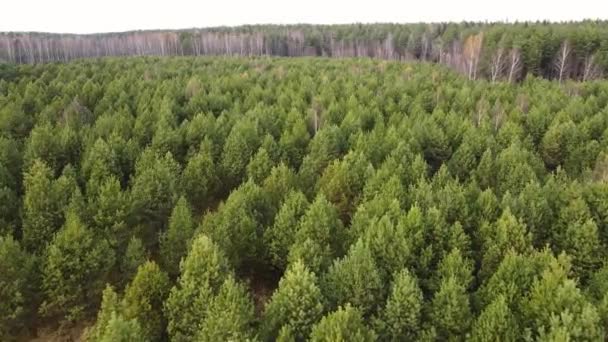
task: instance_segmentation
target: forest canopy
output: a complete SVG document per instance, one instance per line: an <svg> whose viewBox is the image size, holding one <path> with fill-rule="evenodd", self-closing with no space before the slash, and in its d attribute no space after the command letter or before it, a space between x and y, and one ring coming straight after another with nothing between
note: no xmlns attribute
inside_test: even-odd
<svg viewBox="0 0 608 342"><path fill-rule="evenodd" d="M83 338L88 341L387 341L522 341L602 341L608 324L608 81L552 81L529 74L516 83L474 80L443 65L366 59L238 57L126 57L79 60L63 63L9 65L0 70L0 341L42 334L45 328L63 331L85 326ZM586 23L601 29L604 24Z"/></svg>
<svg viewBox="0 0 608 342"><path fill-rule="evenodd" d="M36 63L54 61L67 61L78 58L112 56L183 56L188 55L285 56L365 57L393 60L419 60L446 65L464 74L470 79L484 78L494 81L516 82L525 78L528 74L562 81L566 79L588 80L601 78L608 73L608 21L587 21L556 23L546 22L485 23L479 22L395 24L289 25L253 25L179 30L137 31L83 35L28 32L14 32L0 33L0 60L15 63Z"/></svg>

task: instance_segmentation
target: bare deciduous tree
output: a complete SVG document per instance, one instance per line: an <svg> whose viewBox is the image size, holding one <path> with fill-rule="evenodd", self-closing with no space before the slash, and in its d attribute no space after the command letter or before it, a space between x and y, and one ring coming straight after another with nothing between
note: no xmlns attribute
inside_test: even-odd
<svg viewBox="0 0 608 342"><path fill-rule="evenodd" d="M473 80L477 78L477 72L481 51L483 40L483 32L477 33L479 34L469 36L465 41L464 48L464 58L465 68L469 79Z"/></svg>
<svg viewBox="0 0 608 342"><path fill-rule="evenodd" d="M582 81L585 81L595 79L601 77L601 71L597 64L595 62L595 55L588 55L585 59L583 64Z"/></svg>
<svg viewBox="0 0 608 342"><path fill-rule="evenodd" d="M501 76L504 72L505 67L504 58L505 53L504 49L501 47L496 50L491 59L490 70L490 78L492 82L496 82Z"/></svg>
<svg viewBox="0 0 608 342"><path fill-rule="evenodd" d="M562 83L562 80L568 76L569 69L570 67L571 47L569 42L566 39L562 44L560 48L556 57L554 65L559 83Z"/></svg>
<svg viewBox="0 0 608 342"><path fill-rule="evenodd" d="M509 57L509 63L508 82L513 82L518 78L522 68L521 55L521 54L519 50L520 49L514 48L510 50Z"/></svg>

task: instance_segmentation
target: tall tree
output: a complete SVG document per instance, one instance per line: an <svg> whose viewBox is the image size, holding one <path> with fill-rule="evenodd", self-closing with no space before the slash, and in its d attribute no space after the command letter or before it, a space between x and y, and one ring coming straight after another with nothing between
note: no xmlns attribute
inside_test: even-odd
<svg viewBox="0 0 608 342"><path fill-rule="evenodd" d="M360 239L350 250L348 254L343 258L334 262L324 278L323 285L324 291L332 306L337 307L349 303L360 310L363 315L370 315L384 297L384 289L380 275L374 260L368 248Z"/></svg>
<svg viewBox="0 0 608 342"><path fill-rule="evenodd" d="M180 197L175 206L169 219L169 226L167 230L160 235L160 253L164 269L168 272L170 276L175 277L179 274L179 263L186 254L194 233L194 225L190 208L188 202L184 197Z"/></svg>
<svg viewBox="0 0 608 342"><path fill-rule="evenodd" d="M290 266L279 282L279 287L272 296L265 309L263 321L263 329L266 339L273 340L278 336L283 329L288 329L294 341L306 341L314 324L321 319L324 309L324 300L320 290L317 284L317 279L316 275L308 270L301 261L297 261Z"/></svg>
<svg viewBox="0 0 608 342"><path fill-rule="evenodd" d="M190 341L198 334L198 328L207 316L207 308L224 281L231 273L227 258L211 240L206 235L200 235L194 240L187 256L180 265L181 274L177 284L171 290L164 307L166 317L168 321L167 331L171 339L175 341Z"/></svg>
<svg viewBox="0 0 608 342"><path fill-rule="evenodd" d="M569 74L570 70L570 64L572 49L570 42L566 40L562 42L562 43L559 49L555 58L554 67L557 79L558 79L559 83L562 83L563 79L567 78Z"/></svg>
<svg viewBox="0 0 608 342"><path fill-rule="evenodd" d="M390 294L387 300L386 305L382 310L376 324L377 331L383 340L391 341L410 340L417 340L422 327L423 294L418 285L417 279L406 268L395 274L391 288Z"/></svg>
<svg viewBox="0 0 608 342"><path fill-rule="evenodd" d="M323 341L350 341L359 342L375 340L376 336L373 330L367 327L359 310L349 305L346 305L331 313L326 316L317 324L312 329L310 341L318 342Z"/></svg>
<svg viewBox="0 0 608 342"><path fill-rule="evenodd" d="M4 340L11 340L11 336L17 336L20 329L28 326L33 317L36 300L36 296L37 286L35 274L35 259L25 251L23 250L18 241L14 240L11 236L0 236L0 269L3 269L0 273L0 312L0 338Z"/></svg>
<svg viewBox="0 0 608 342"><path fill-rule="evenodd" d="M245 341L253 339L254 308L253 303L245 287L241 284L237 283L233 277L229 276L224 282L220 288L217 295L209 305L206 317L196 338L197 341Z"/></svg>
<svg viewBox="0 0 608 342"><path fill-rule="evenodd" d="M53 317L62 322L69 323L76 322L88 316L91 309L96 307L109 271L114 262L114 255L107 242L101 239L97 239L91 230L84 225L76 213L69 212L65 225L55 236L47 250L42 271L42 289L44 296L44 300L40 308L40 313L47 317Z"/></svg>
<svg viewBox="0 0 608 342"><path fill-rule="evenodd" d="M168 295L170 288L170 284L167 274L160 269L156 263L149 261L139 267L137 273L131 283L126 287L123 302L123 314L125 319L129 320L133 319L139 322L142 330L142 336L147 340L155 341L162 340L165 333L166 325L166 320L163 314L163 304Z"/></svg>

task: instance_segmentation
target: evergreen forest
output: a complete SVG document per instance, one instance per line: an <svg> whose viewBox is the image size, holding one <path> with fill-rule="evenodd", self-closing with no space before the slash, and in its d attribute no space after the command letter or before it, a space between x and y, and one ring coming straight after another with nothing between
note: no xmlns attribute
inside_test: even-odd
<svg viewBox="0 0 608 342"><path fill-rule="evenodd" d="M439 63L358 58L288 57L141 56L77 59L66 62L7 64L0 65L0 341L89 341L93 342L188 341L604 341L608 327L608 81L547 77L535 73L519 74L516 83L503 78L474 77Z"/></svg>

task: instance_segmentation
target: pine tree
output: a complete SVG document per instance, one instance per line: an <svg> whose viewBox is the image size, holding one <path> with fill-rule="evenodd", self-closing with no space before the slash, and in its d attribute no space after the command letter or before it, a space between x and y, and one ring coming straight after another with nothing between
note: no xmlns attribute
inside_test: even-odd
<svg viewBox="0 0 608 342"><path fill-rule="evenodd" d="M264 235L264 240L267 247L269 256L273 265L279 269L284 269L287 264L287 259L289 251L295 240L300 220L303 216L308 208L309 204L304 194L298 191L291 191L286 197L275 218L272 226L265 230Z"/></svg>
<svg viewBox="0 0 608 342"><path fill-rule="evenodd" d="M200 151L195 154L189 159L187 164L184 169L182 176L182 186L191 205L197 208L206 208L211 202L211 200L216 193L219 182L215 163L211 151L211 147L206 146L204 142L201 146Z"/></svg>
<svg viewBox="0 0 608 342"><path fill-rule="evenodd" d="M506 301L504 296L500 295L484 309L475 321L473 325L470 340L475 341L515 341L521 338L520 331L515 317L511 311Z"/></svg>
<svg viewBox="0 0 608 342"><path fill-rule="evenodd" d="M188 254L180 264L181 275L178 282L171 290L165 304L165 316L168 321L167 331L172 341L188 341L194 338L198 332L198 328L207 316L207 309L223 282L231 273L227 258L211 240L206 235L199 235L193 242Z"/></svg>
<svg viewBox="0 0 608 342"><path fill-rule="evenodd" d="M148 258L147 254L142 242L139 238L135 237L131 237L128 243L125 251L123 257L119 260L118 267L119 272L120 270L121 279L120 283L124 286L130 281L131 281L137 272L138 268L146 262Z"/></svg>
<svg viewBox="0 0 608 342"><path fill-rule="evenodd" d="M494 225L483 225L480 229L480 235L482 235L483 247L482 269L481 271L482 277L489 277L496 269L502 260L503 257L508 250L512 250L519 253L526 253L532 249L532 240L526 226L514 216L508 207Z"/></svg>
<svg viewBox="0 0 608 342"><path fill-rule="evenodd" d="M374 331L367 327L364 322L362 315L359 310L349 305L346 305L331 313L326 316L317 324L312 329L310 341L314 342L327 341L340 341L344 342L348 341L359 342L372 341L376 339Z"/></svg>
<svg viewBox="0 0 608 342"><path fill-rule="evenodd" d="M324 300L317 284L317 279L314 273L310 272L300 261L296 261L288 269L281 279L278 288L273 295L265 309L263 321L263 330L265 335L268 340L274 340L284 329L288 329L290 336L296 341L305 341L310 333L312 327L322 316L324 309Z"/></svg>
<svg viewBox="0 0 608 342"><path fill-rule="evenodd" d="M324 292L333 307L341 306L349 303L360 310L362 314L367 315L372 313L382 299L384 294L384 287L378 270L374 260L368 247L360 240L351 247L349 253L343 258L334 262L328 271L324 279L323 284Z"/></svg>
<svg viewBox="0 0 608 342"><path fill-rule="evenodd" d="M164 269L168 272L171 277L176 277L179 273L179 264L181 260L186 254L194 233L194 224L192 221L192 214L187 201L184 197L180 197L169 219L169 226L166 232L163 232L160 237L160 253L163 263Z"/></svg>
<svg viewBox="0 0 608 342"><path fill-rule="evenodd" d="M599 326L600 318L596 308L589 303L577 286L575 281L566 277L570 271L570 264L563 258L556 260L552 260L546 269L542 272L542 276L536 279L524 304L525 312L525 320L529 322L532 336L544 340L552 340L556 338L578 340L603 340L604 330Z"/></svg>
<svg viewBox="0 0 608 342"><path fill-rule="evenodd" d="M404 231L400 229L395 223L393 223L388 215L384 215L379 219L372 221L364 233L363 241L369 246L372 255L381 274L382 279L386 279L405 265L409 263L412 257L408 239Z"/></svg>
<svg viewBox="0 0 608 342"><path fill-rule="evenodd" d="M349 222L360 200L366 180L370 178L373 173L373 167L362 153L350 153L341 161L336 160L327 167L319 181L319 190L338 210L341 219L345 222Z"/></svg>
<svg viewBox="0 0 608 342"><path fill-rule="evenodd" d="M376 322L378 332L382 339L388 341L413 340L417 340L419 334L422 326L423 295L416 278L406 268L395 274L390 293L385 306L382 310Z"/></svg>
<svg viewBox="0 0 608 342"><path fill-rule="evenodd" d="M89 204L92 215L94 227L103 232L106 240L108 240L118 253L123 253L129 240L128 236L130 232L127 225L129 218L129 210L130 200L127 193L122 191L119 180L113 176L109 176L101 185L98 191L98 195L93 202L92 200Z"/></svg>
<svg viewBox="0 0 608 342"><path fill-rule="evenodd" d="M152 227L151 234L156 236L157 232L153 230L165 222L174 206L177 197L179 173L179 165L176 163L171 154L167 154L163 157L148 149L142 153L136 164L136 170L131 191L133 213L138 221Z"/></svg>
<svg viewBox="0 0 608 342"><path fill-rule="evenodd" d="M113 312L105 330L98 342L139 342L148 341L143 337L145 336L142 331L139 324L136 320L126 320L121 316Z"/></svg>
<svg viewBox="0 0 608 342"><path fill-rule="evenodd" d="M238 268L244 263L261 257L263 253L263 228L268 219L269 208L265 197L259 186L249 181L231 193L226 202L221 204L216 211L205 214L201 228L201 232L208 235L226 254L233 265Z"/></svg>
<svg viewBox="0 0 608 342"><path fill-rule="evenodd" d="M196 338L197 341L244 341L251 340L253 335L254 311L253 303L244 286L236 282L231 275L224 282L220 288L217 295L210 304L204 321L201 326Z"/></svg>
<svg viewBox="0 0 608 342"><path fill-rule="evenodd" d="M247 174L248 178L253 180L257 184L261 184L265 178L269 175L273 165L269 155L267 151L262 147L258 151L251 159L247 167Z"/></svg>
<svg viewBox="0 0 608 342"><path fill-rule="evenodd" d="M14 240L11 236L0 236L0 274L0 318L0 339L5 340L10 340L12 336L16 336L18 330L26 326L32 318L35 302L34 298L37 288L34 265L35 259L22 249L18 241Z"/></svg>
<svg viewBox="0 0 608 342"><path fill-rule="evenodd" d="M456 277L452 276L442 280L439 289L435 294L432 300L430 308L430 322L433 326L437 334L437 338L441 340L464 340L470 326L472 317L468 295L465 285L459 283Z"/></svg>
<svg viewBox="0 0 608 342"><path fill-rule="evenodd" d="M591 214L587 205L580 197L572 201L560 211L558 222L553 238L554 243L559 250L564 251L573 257L573 269L579 277L586 281L592 273L600 264L601 251L598 227L591 217Z"/></svg>
<svg viewBox="0 0 608 342"><path fill-rule="evenodd" d="M139 267L137 273L131 283L126 287L123 302L123 315L126 320L134 319L140 323L142 330L142 335L147 340L161 340L166 328L166 320L163 315L163 304L169 293L170 285L167 274L161 270L156 263L149 261Z"/></svg>
<svg viewBox="0 0 608 342"><path fill-rule="evenodd" d="M23 239L24 247L31 251L41 252L46 246L47 242L51 240L55 232L61 227L62 221L62 213L58 201L54 199L55 193L53 187L53 172L43 161L35 160L30 168L24 176L24 190L25 188L23 211Z"/></svg>
<svg viewBox="0 0 608 342"><path fill-rule="evenodd" d="M221 166L225 177L224 182L229 189L239 185L245 175L248 162L257 150L261 141L259 134L258 129L254 123L248 120L241 120L234 125L227 138L223 148Z"/></svg>
<svg viewBox="0 0 608 342"><path fill-rule="evenodd" d="M96 239L92 231L82 223L79 217L75 213L69 212L65 225L54 238L47 251L42 271L42 287L44 299L39 311L46 317L55 317L64 322L75 322L87 316L90 309L96 307L109 271L114 262L114 256L108 244L103 239Z"/></svg>
<svg viewBox="0 0 608 342"><path fill-rule="evenodd" d="M95 341L100 341L103 337L110 321L117 313L121 311L118 295L115 291L113 287L107 284L105 289L103 290L100 308L97 314L97 318L94 326L85 333L86 340Z"/></svg>
<svg viewBox="0 0 608 342"><path fill-rule="evenodd" d="M300 259L312 272L319 273L327 268L335 257L341 255L344 249L343 245L346 238L346 233L340 220L336 209L323 195L319 195L310 206L302 218L298 229L295 235L295 242L290 251L288 259L291 263Z"/></svg>

